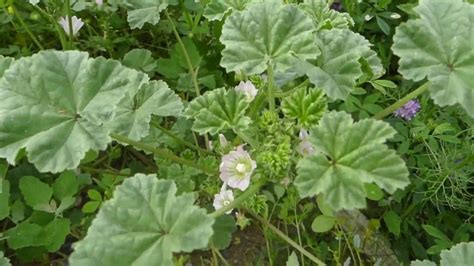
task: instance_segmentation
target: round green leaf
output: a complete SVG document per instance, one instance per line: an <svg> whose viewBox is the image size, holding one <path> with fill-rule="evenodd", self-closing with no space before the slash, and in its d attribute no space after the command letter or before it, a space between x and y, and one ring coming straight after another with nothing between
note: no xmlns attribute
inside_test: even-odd
<svg viewBox="0 0 474 266"><path fill-rule="evenodd" d="M14 59L9 57L5 57L1 55L0 56L0 78L2 77L4 72L13 64L14 60Z"/></svg>
<svg viewBox="0 0 474 266"><path fill-rule="evenodd" d="M317 30L322 29L326 29L337 28L342 29L350 27L348 26L353 26L354 22L348 13L342 13L332 9L328 5L327 1L323 0L303 0L305 1L298 6L307 13L312 20Z"/></svg>
<svg viewBox="0 0 474 266"><path fill-rule="evenodd" d="M301 159L297 166L298 175L295 180L295 184L301 196L306 197L322 194L327 204L336 211L343 209L365 208L366 204L365 198L367 193L363 184L374 183L390 193L394 193L396 189L403 188L409 184L408 171L403 160L393 151L383 144L385 140L394 136L396 131L385 122L372 119L365 119L354 123L350 115L343 112L332 112L324 115L319 124L311 130L309 139L318 153Z"/></svg>
<svg viewBox="0 0 474 266"><path fill-rule="evenodd" d="M158 180L155 175L148 175L138 174L133 177L126 179L123 184L117 187L112 199L104 203L102 207L90 226L86 237L75 245L75 250L70 259L71 265L112 265L116 266L127 265L172 265L173 252L189 252L195 249L205 248L213 234L214 219L207 215L205 210L193 205L194 199L193 194L183 194L176 196L176 185L170 180Z"/></svg>
<svg viewBox="0 0 474 266"><path fill-rule="evenodd" d="M116 105L126 92L135 92L147 78L144 74L121 66L117 61L101 58L89 59L87 53L75 51L60 52L56 51L43 51L32 56L19 59L6 71L0 81L0 97L2 101L0 108L0 156L6 158L10 164L14 164L16 155L20 149L26 148L29 160L42 172L60 172L66 169L73 169L77 167L80 161L88 150L103 150L111 140L108 131L103 124L113 118Z"/></svg>
<svg viewBox="0 0 474 266"><path fill-rule="evenodd" d="M220 250L227 248L230 244L232 239L232 233L236 230L236 226L235 221L233 217L229 215L224 215L216 218L213 228L214 233L211 239L212 246Z"/></svg>
<svg viewBox="0 0 474 266"><path fill-rule="evenodd" d="M442 266L457 265L471 265L474 260L474 242L470 242L466 243L460 243L454 246L450 249L441 251L440 257L442 258L440 262Z"/></svg>
<svg viewBox="0 0 474 266"><path fill-rule="evenodd" d="M267 0L263 3L255 4L243 11L237 11L227 18L223 27L222 34L220 40L225 47L222 53L221 66L225 68L228 72L235 71L241 71L248 75L260 74L266 70L269 63L273 65L276 71L283 72L293 66L295 54L302 59L315 59L319 52L314 40L314 34L315 28L310 18L306 16L302 10L292 5L283 5L281 0Z"/></svg>
<svg viewBox="0 0 474 266"><path fill-rule="evenodd" d="M223 88L207 92L203 95L196 98L191 102L185 111L185 114L188 119L195 119L192 129L201 134L209 133L214 135L224 130L231 129L235 129L242 130L248 127L251 121L249 117L245 116L245 112L249 106L249 102L244 94L238 92L233 89L226 90Z"/></svg>
<svg viewBox="0 0 474 266"><path fill-rule="evenodd" d="M0 220L2 220L10 215L10 184L8 180L4 180L4 179L0 177Z"/></svg>
<svg viewBox="0 0 474 266"><path fill-rule="evenodd" d="M363 73L361 65L359 61L361 58L367 61L373 73L379 75L384 71L380 61L375 52L370 49L371 44L361 35L353 32L347 29L333 29L331 30L323 30L317 33L317 42L321 50L321 54L314 64L301 60L296 68L297 72L306 74L311 82L317 87L322 88L329 97L333 99L346 99L350 92L354 90L357 81Z"/></svg>
<svg viewBox="0 0 474 266"><path fill-rule="evenodd" d="M315 217L311 225L312 230L315 232L319 233L326 232L330 230L334 227L335 221L336 220L335 217L323 215L318 215L320 216Z"/></svg>
<svg viewBox="0 0 474 266"><path fill-rule="evenodd" d="M370 200L378 201L382 199L384 195L382 190L376 185L371 183L366 183L364 185L367 196L367 198L372 199Z"/></svg>
<svg viewBox="0 0 474 266"><path fill-rule="evenodd" d="M210 21L218 20L222 20L225 15L229 13L233 10L242 10L249 4L253 3L262 2L262 0L211 0L211 2L205 6L203 15Z"/></svg>
<svg viewBox="0 0 474 266"><path fill-rule="evenodd" d="M53 194L53 190L48 184L41 182L38 178L31 176L25 176L20 179L19 183L19 187L22 194L27 204L31 207L35 209L41 208L41 206L49 205L50 200Z"/></svg>
<svg viewBox="0 0 474 266"><path fill-rule="evenodd" d="M164 116L179 116L183 107L182 103L179 97L169 88L165 82L159 81L151 81L151 82L144 84L133 97L134 93L127 93L117 106L115 119L106 125L111 129L112 132L126 136L131 139L137 141L149 134L151 115Z"/></svg>
<svg viewBox="0 0 474 266"><path fill-rule="evenodd" d="M170 0L112 0L108 2L110 3L117 4L127 9L127 20L129 24L132 29L137 28L141 29L145 23L149 23L155 26L160 20L160 12L167 8Z"/></svg>
<svg viewBox="0 0 474 266"><path fill-rule="evenodd" d="M421 0L418 7L414 9L420 18L412 19L398 27L394 36L394 44L392 48L395 54L400 57L399 72L407 79L418 81L427 77L431 83L429 89L430 95L436 104L443 106L459 104L465 109L470 116L474 117L474 80L471 75L474 71L474 27L474 6L461 0L442 1L438 0Z"/></svg>

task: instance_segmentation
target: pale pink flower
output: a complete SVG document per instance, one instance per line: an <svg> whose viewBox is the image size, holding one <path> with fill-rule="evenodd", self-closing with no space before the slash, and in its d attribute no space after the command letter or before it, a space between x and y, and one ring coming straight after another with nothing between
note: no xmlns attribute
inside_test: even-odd
<svg viewBox="0 0 474 266"><path fill-rule="evenodd" d="M245 82L241 81L238 86L235 87L235 90L238 92L244 93L246 95L247 99L249 102L253 100L257 94L259 92L251 81L247 81Z"/></svg>
<svg viewBox="0 0 474 266"><path fill-rule="evenodd" d="M96 4L99 6L103 5L103 0L95 0Z"/></svg>
<svg viewBox="0 0 474 266"><path fill-rule="evenodd" d="M299 135L299 137L301 141L298 146L297 148L297 152L301 155L304 156L306 156L314 154L315 150L313 146L309 140L309 136L308 132L304 129L301 129Z"/></svg>
<svg viewBox="0 0 474 266"><path fill-rule="evenodd" d="M251 176L256 167L256 162L252 160L248 152L243 149L242 145L235 150L230 152L222 157L222 161L220 165L220 177L222 181L226 183L229 187L233 188L237 188L243 191L249 187L250 181Z"/></svg>
<svg viewBox="0 0 474 266"><path fill-rule="evenodd" d="M213 205L216 210L220 209L230 204L234 199L233 193L232 190L224 190L219 193L220 194L215 194L214 197ZM232 209L226 212L227 214L231 213Z"/></svg>
<svg viewBox="0 0 474 266"><path fill-rule="evenodd" d="M78 31L82 28L84 24L81 19L76 17L77 16L74 16L71 18L72 22L72 31L73 35L76 35ZM67 34L69 34L70 33L69 28L68 16L64 17L61 17L59 21L59 23Z"/></svg>

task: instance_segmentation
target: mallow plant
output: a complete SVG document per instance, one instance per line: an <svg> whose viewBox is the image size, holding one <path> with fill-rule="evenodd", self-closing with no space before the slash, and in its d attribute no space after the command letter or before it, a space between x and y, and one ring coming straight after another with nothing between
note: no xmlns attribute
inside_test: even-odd
<svg viewBox="0 0 474 266"><path fill-rule="evenodd" d="M74 204L77 191L63 196L54 188L61 186L66 173L80 172L81 165L89 154L98 153L109 148L130 146L147 154L158 164L172 163L206 176L211 187L182 192L178 180L147 171L124 177L101 206L83 238L73 244L69 265L173 265L175 255L206 249L225 249L229 244L233 227L222 226L223 220L237 210L247 212L299 252L301 261L308 260L313 264L324 265L325 261L307 250L304 243L297 243L261 216L254 200L269 186L294 187L299 198L318 203L329 220L341 213L365 209L375 193L390 196L410 185L409 170L403 157L387 143L398 133L384 118L391 114L409 120L421 109L416 98L426 91L439 107L455 105L474 118L474 63L473 40L474 6L461 0L421 0L414 10L417 16L400 25L393 36L393 53L400 57L398 71L405 79L423 83L419 87L370 118L360 119L336 108L364 83L377 82L386 72L371 44L365 37L351 30L354 22L348 14L330 9L326 1L306 0L295 3L279 0L251 1L211 0L201 13L210 23L221 23L218 41L221 46L220 68L242 80L223 87L204 90L189 43L179 34L168 10L174 1L154 1L112 0L107 5L126 11L130 30L160 26L160 16L165 16L178 43L176 50L183 63L181 68L189 72L194 96L185 97L165 81L152 78L143 71L128 67L116 60L89 56L87 52L46 50L17 59L0 56L0 155L13 167L23 157L40 172L60 175L44 198L25 198L31 208L56 214L52 226L64 226L66 234L62 233L59 242L40 244L50 252L57 251L67 235L69 225L61 213ZM21 233L48 234L33 221L25 220L6 231L7 243L12 250L22 248ZM457 245L441 253L441 265L460 265L474 256L472 242ZM194 151L201 159L196 159L154 142L153 137L158 131ZM195 145L166 129L164 121L186 121L195 138ZM77 20L69 14L59 22L70 34L63 34L63 42L71 41L79 29L68 28ZM20 179L20 189L24 192L45 184L33 178ZM9 183L14 180L1 180L0 200L9 202ZM426 260L414 261L411 265L434 265ZM314 227L327 226L327 221L315 220ZM9 264L4 257L0 264ZM206 163L205 158L218 163Z"/></svg>

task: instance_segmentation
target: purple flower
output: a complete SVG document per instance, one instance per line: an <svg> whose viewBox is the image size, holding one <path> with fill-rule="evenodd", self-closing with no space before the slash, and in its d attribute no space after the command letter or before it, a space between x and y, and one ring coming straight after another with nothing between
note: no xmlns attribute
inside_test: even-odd
<svg viewBox="0 0 474 266"><path fill-rule="evenodd" d="M395 111L394 114L395 116L400 117L406 120L410 120L414 117L421 107L418 101L419 100L414 99L416 100L411 100L407 102L404 106Z"/></svg>
<svg viewBox="0 0 474 266"><path fill-rule="evenodd" d="M315 150L313 146L310 142L309 140L309 136L308 132L304 129L301 129L299 135L299 137L301 141L297 148L297 151L300 155L305 156L311 155L314 154Z"/></svg>
<svg viewBox="0 0 474 266"><path fill-rule="evenodd" d="M74 16L71 18L72 22L72 31L73 35L76 35L79 30L81 29L84 24L81 19L76 17L77 16ZM59 23L67 34L69 34L70 33L69 28L68 16L64 17L61 17L59 21Z"/></svg>
<svg viewBox="0 0 474 266"><path fill-rule="evenodd" d="M342 4L339 2L335 2L331 4L330 8L339 12L342 10Z"/></svg>
<svg viewBox="0 0 474 266"><path fill-rule="evenodd" d="M222 157L222 161L220 165L220 177L222 181L232 188L237 188L243 191L249 187L250 181L251 176L256 167L256 162L252 160L248 152L242 149L243 144L235 150L230 152Z"/></svg>
<svg viewBox="0 0 474 266"><path fill-rule="evenodd" d="M230 204L234 199L233 192L230 190L222 190L219 194L215 194L214 197L213 205L216 210L220 209ZM231 213L232 209L226 212L227 214Z"/></svg>
<svg viewBox="0 0 474 266"><path fill-rule="evenodd" d="M250 102L254 99L258 92L258 91L255 86L251 81L247 81L245 82L241 81L238 86L235 87L235 90L238 92L244 93L246 96L248 101Z"/></svg>

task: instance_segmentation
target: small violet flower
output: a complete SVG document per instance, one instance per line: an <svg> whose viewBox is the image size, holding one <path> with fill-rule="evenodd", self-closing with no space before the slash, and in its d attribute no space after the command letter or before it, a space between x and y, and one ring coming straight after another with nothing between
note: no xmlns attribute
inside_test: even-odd
<svg viewBox="0 0 474 266"><path fill-rule="evenodd" d="M339 12L342 10L342 4L339 2L333 2L330 7L332 9Z"/></svg>
<svg viewBox="0 0 474 266"><path fill-rule="evenodd" d="M216 210L220 209L228 205L234 200L234 196L232 190L222 190L219 194L215 194L214 197L213 205ZM232 209L226 212L227 214L231 213Z"/></svg>
<svg viewBox="0 0 474 266"><path fill-rule="evenodd" d="M301 141L297 148L297 151L300 155L305 156L311 155L314 154L315 150L313 146L309 140L309 136L308 132L304 129L301 129L299 135L299 137Z"/></svg>
<svg viewBox="0 0 474 266"><path fill-rule="evenodd" d="M241 81L238 86L234 87L237 92L241 92L245 94L249 102L253 100L257 94L259 92L251 81L247 81L245 82Z"/></svg>
<svg viewBox="0 0 474 266"><path fill-rule="evenodd" d="M418 101L416 100L410 100L402 107L396 110L394 113L395 116L400 117L406 120L410 120L414 117L421 107Z"/></svg>
<svg viewBox="0 0 474 266"><path fill-rule="evenodd" d="M243 191L249 187L250 181L251 176L256 167L256 162L252 160L248 152L243 149L241 144L236 150L230 152L222 157L222 161L220 165L220 177L222 181L232 188L237 188Z"/></svg>
<svg viewBox="0 0 474 266"><path fill-rule="evenodd" d="M82 28L84 24L81 19L76 17L77 16L74 16L71 18L72 22L72 31L73 35L76 35L78 31ZM59 23L67 34L70 34L69 29L68 16L64 17L61 17L59 21Z"/></svg>

